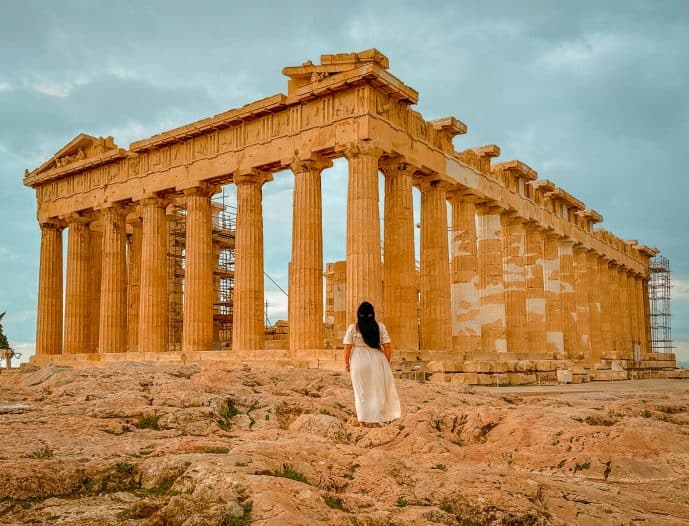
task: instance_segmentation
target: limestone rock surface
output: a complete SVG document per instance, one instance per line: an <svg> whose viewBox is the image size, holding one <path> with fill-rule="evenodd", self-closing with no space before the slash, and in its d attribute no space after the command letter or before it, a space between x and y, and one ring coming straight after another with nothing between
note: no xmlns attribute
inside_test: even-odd
<svg viewBox="0 0 689 526"><path fill-rule="evenodd" d="M401 419L378 430L357 427L349 378L338 372L284 368L243 370L123 363L105 368L78 370L58 366L0 376L0 524L111 525L281 525L666 524L689 523L689 383L680 379L588 384L553 388L469 388L458 385L397 381L404 414Z"/></svg>

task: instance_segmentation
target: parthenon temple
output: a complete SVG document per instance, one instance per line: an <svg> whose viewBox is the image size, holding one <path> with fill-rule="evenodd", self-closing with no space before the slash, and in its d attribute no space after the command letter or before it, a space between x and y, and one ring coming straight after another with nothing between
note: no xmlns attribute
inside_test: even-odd
<svg viewBox="0 0 689 526"><path fill-rule="evenodd" d="M40 167L25 173L24 184L36 190L41 239L35 364L93 365L121 360L290 364L305 367L342 367L341 335L363 299L374 303L393 340L397 372L424 371L427 378L463 383L505 383L657 377L675 370L674 354L651 352L648 286L650 261L658 251L596 227L604 217L520 160L499 160L500 148L490 144L456 151L452 140L468 128L454 116L429 121L413 109L419 94L390 73L387 57L374 49L356 53L322 55L319 62L284 68L288 94L279 94L120 147L112 139L80 134ZM264 313L264 227L261 189L286 169L294 176L291 258L289 269L287 324L266 328ZM340 156L348 163L346 261L324 264L321 178ZM412 191L420 191L420 262L416 263ZM232 212L213 198L223 185L236 185L236 205ZM384 175L384 196L379 196L379 176ZM63 253L66 249L66 278L63 285Z"/></svg>

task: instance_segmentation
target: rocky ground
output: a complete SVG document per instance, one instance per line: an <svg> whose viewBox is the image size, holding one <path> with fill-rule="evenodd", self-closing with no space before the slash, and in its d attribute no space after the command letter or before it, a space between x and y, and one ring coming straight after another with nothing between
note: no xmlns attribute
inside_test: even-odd
<svg viewBox="0 0 689 526"><path fill-rule="evenodd" d="M459 386L398 381L404 417L382 429L361 429L356 426L349 377L334 372L285 368L237 371L181 366L122 364L103 369L76 370L52 367L31 372L0 375L0 524L117 525L333 525L626 524L689 524L689 381L644 381L592 385L584 389L473 389Z"/></svg>

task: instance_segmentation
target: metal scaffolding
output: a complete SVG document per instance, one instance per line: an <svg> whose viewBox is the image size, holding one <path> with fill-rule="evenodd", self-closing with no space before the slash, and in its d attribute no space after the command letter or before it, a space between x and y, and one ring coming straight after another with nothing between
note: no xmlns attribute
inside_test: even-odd
<svg viewBox="0 0 689 526"><path fill-rule="evenodd" d="M232 293L234 285L235 220L236 216L235 208L226 203L227 197L224 192L213 198L211 206L212 218L212 240L214 264L213 269L214 300L213 307L214 341L217 348L227 347L231 345L232 318ZM186 233L186 209L181 205L175 205L168 213L169 240L168 245L168 280L169 350L181 350L183 321L184 288Z"/></svg>
<svg viewBox="0 0 689 526"><path fill-rule="evenodd" d="M214 259L216 263L214 270L214 287L215 291L214 310L214 339L222 347L231 347L232 333L232 297L234 285L235 240L236 226L236 208L227 203L228 199L223 188L223 193L214 199L212 205L213 251Z"/></svg>
<svg viewBox="0 0 689 526"><path fill-rule="evenodd" d="M671 320L671 277L669 260L663 256L657 255L651 259L650 274L648 285L648 290L650 309L650 324L652 353L672 353Z"/></svg>

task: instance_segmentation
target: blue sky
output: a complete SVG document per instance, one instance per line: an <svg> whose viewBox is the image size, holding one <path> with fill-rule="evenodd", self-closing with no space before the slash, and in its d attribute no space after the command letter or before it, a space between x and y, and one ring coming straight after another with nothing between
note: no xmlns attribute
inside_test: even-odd
<svg viewBox="0 0 689 526"><path fill-rule="evenodd" d="M458 149L495 142L502 148L502 160L519 158L605 216L603 227L622 237L660 248L671 261L673 272L673 331L680 356L689 360L689 251L686 201L689 189L685 160L689 138L689 2L551 2L435 2L428 4L402 1L294 2L165 1L101 3L64 0L60 2L26 1L4 4L0 26L0 312L6 310L5 330L14 346L28 354L34 345L39 238L33 192L21 184L24 169L38 166L77 134L112 135L123 148L134 140L286 90L282 67L318 59L320 54L377 48L390 58L391 72L421 93L418 108L427 119L452 115L467 123L470 133L455 140ZM289 251L292 176L282 172L265 188L266 232L266 269L284 288ZM324 175L326 261L344 258L344 205L346 164L339 162ZM285 317L285 297L268 281L266 285L272 320Z"/></svg>

